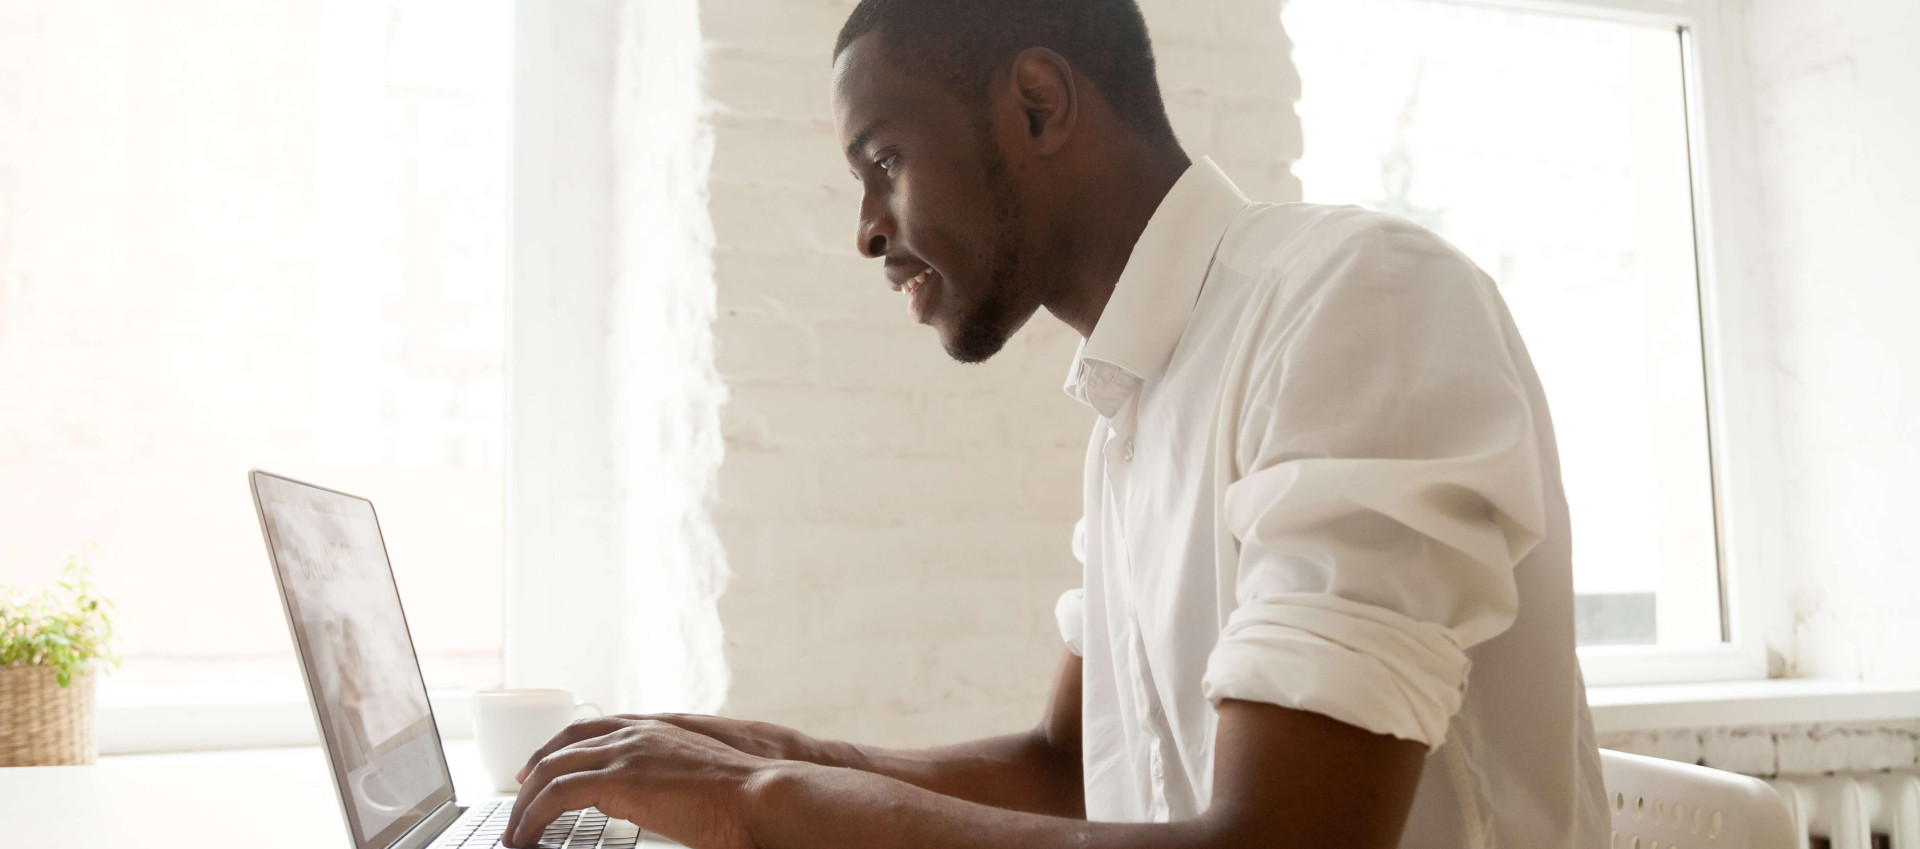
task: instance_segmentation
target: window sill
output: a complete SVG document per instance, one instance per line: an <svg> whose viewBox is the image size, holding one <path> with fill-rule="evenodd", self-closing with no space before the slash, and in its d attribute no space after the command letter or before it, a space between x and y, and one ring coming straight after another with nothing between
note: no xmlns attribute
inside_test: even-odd
<svg viewBox="0 0 1920 849"><path fill-rule="evenodd" d="M224 693L216 697L188 694L170 695L162 693L104 701L97 708L99 750L104 755L314 746L319 742L311 708L304 693L276 688L255 693ZM443 740L471 737L471 690L430 691L429 698Z"/></svg>
<svg viewBox="0 0 1920 849"><path fill-rule="evenodd" d="M255 749L243 751L201 751L137 754L103 755L99 763L107 767L168 768L203 766L222 768L244 768L265 766L324 775L327 768L323 751L315 744L309 746ZM463 802L495 796L472 740L446 740L443 747L449 770L454 780L457 798Z"/></svg>
<svg viewBox="0 0 1920 849"><path fill-rule="evenodd" d="M1772 679L1760 680L1648 685L1591 686L1586 690L1596 733L1696 728L1920 719L1920 682L1863 682L1822 679Z"/></svg>

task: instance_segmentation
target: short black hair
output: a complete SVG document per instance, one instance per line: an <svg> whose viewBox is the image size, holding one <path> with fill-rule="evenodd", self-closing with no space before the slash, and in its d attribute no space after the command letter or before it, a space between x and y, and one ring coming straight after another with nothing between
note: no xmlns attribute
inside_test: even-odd
<svg viewBox="0 0 1920 849"><path fill-rule="evenodd" d="M1093 82L1124 124L1158 146L1176 143L1159 90L1152 50L1144 18L1134 0L860 0L840 31L833 53L835 61L854 40L878 30L893 57L914 57L907 63L917 70L929 71L973 103L984 104L994 75L1020 51L1037 46L1052 49Z"/></svg>

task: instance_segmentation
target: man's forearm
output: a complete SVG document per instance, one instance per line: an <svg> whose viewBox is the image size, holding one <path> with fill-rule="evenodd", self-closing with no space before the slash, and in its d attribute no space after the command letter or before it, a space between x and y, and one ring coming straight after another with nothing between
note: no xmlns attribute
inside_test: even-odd
<svg viewBox="0 0 1920 849"><path fill-rule="evenodd" d="M1172 823L1093 822L981 806L868 773L790 762L762 763L735 795L736 815L757 846L767 849L837 849L847 846L926 849L1085 849L1240 849L1244 847L1342 847L1346 849L1385 849L1398 845L1427 751L1425 745L1374 733L1309 712L1229 699L1220 704L1213 796L1201 816Z"/></svg>
<svg viewBox="0 0 1920 849"><path fill-rule="evenodd" d="M943 849L1103 846L1124 849L1230 849L1285 846L1389 849L1397 844L1428 752L1425 744L1379 734L1317 714L1268 704L1227 699L1220 702L1212 797L1204 814L1174 823L1114 823L1032 813L1065 787L1058 760L1033 753L1070 750L1046 744L1047 732L919 753L882 753L844 747L839 756L864 763L872 772L755 755L720 740L658 719L615 720L604 734L574 741L540 758L523 782L503 843L530 847L563 812L593 807L693 846L783 849L850 846ZM879 774L890 769L925 786Z"/></svg>
<svg viewBox="0 0 1920 849"><path fill-rule="evenodd" d="M923 750L891 750L846 743L823 743L815 764L858 770L892 778L935 793L998 808L1072 818L1084 818L1084 800L1079 749L1049 738L1042 728L1030 732Z"/></svg>
<svg viewBox="0 0 1920 849"><path fill-rule="evenodd" d="M1049 704L1039 726L1024 733L923 750L895 751L843 743L819 744L806 760L819 765L844 767L889 777L939 794L1002 809L1084 820L1085 812L1080 724L1082 663L1079 656L1063 651Z"/></svg>
<svg viewBox="0 0 1920 849"><path fill-rule="evenodd" d="M1033 849L1097 845L1117 849L1191 849L1221 846L1208 820L1194 820L1171 824L1088 823L1083 819L1044 815L1001 806L983 807L953 793L943 793L871 772L794 763L769 769L752 781L743 796L741 816L756 845L768 849L843 849L848 846L913 849Z"/></svg>

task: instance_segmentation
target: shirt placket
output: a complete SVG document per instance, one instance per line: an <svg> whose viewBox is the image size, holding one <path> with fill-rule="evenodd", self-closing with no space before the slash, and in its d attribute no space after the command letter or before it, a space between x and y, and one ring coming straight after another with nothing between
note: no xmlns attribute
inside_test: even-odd
<svg viewBox="0 0 1920 849"><path fill-rule="evenodd" d="M1109 422L1108 436L1103 449L1107 512L1119 544L1117 552L1124 590L1127 659L1131 696L1147 745L1151 819L1162 821L1168 819L1169 811L1165 789L1166 740L1164 712L1153 692L1153 680L1136 603L1132 545L1125 506L1129 500L1134 462L1138 399L1136 393Z"/></svg>

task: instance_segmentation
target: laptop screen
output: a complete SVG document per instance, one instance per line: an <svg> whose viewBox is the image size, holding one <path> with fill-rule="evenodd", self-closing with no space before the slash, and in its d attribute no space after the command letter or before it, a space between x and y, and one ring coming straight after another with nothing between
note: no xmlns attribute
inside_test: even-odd
<svg viewBox="0 0 1920 849"><path fill-rule="evenodd" d="M453 788L375 513L370 501L255 471L250 475L267 542L352 837L359 849L383 849L453 796Z"/></svg>

